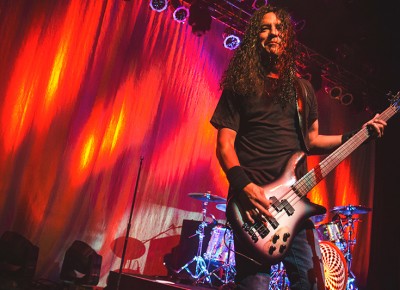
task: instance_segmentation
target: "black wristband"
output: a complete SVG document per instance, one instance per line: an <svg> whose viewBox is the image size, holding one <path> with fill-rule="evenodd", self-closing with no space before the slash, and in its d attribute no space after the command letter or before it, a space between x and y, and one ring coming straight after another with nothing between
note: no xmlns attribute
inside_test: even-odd
<svg viewBox="0 0 400 290"><path fill-rule="evenodd" d="M241 166L234 166L227 171L226 175L229 182L232 187L237 190L241 190L247 185L252 182L251 181Z"/></svg>
<svg viewBox="0 0 400 290"><path fill-rule="evenodd" d="M354 130L350 132L348 132L343 134L341 140L341 144L344 144L346 142L360 130Z"/></svg>

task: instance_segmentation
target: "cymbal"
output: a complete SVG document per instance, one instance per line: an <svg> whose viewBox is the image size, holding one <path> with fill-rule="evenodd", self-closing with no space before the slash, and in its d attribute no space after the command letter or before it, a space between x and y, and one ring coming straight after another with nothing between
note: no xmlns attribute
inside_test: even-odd
<svg viewBox="0 0 400 290"><path fill-rule="evenodd" d="M220 203L222 204L217 204L216 207L217 209L223 212L226 212L226 204L224 203Z"/></svg>
<svg viewBox="0 0 400 290"><path fill-rule="evenodd" d="M364 206L358 205L359 206L352 205L348 205L346 206L337 206L332 209L331 212L335 213L339 213L348 216L355 214L365 214L371 211L373 209Z"/></svg>
<svg viewBox="0 0 400 290"><path fill-rule="evenodd" d="M204 202L217 202L221 203L222 202L226 202L226 199L215 195L209 194L211 193L205 192L207 193L189 193L188 195L193 198Z"/></svg>

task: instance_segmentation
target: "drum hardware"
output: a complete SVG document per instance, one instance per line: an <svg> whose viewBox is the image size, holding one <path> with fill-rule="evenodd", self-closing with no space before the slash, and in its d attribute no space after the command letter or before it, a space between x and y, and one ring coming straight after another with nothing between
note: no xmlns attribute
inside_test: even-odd
<svg viewBox="0 0 400 290"><path fill-rule="evenodd" d="M344 235L343 225L341 220L332 220L334 221L318 225L316 228L319 238L319 240L323 241L327 241L331 242L337 246L337 247L343 251L345 250L347 246L346 241Z"/></svg>
<svg viewBox="0 0 400 290"><path fill-rule="evenodd" d="M356 287L355 280L356 278L354 274L351 270L352 258L352 247L356 244L356 240L353 236L354 230L354 226L355 222L362 221L358 218L353 218L353 214L364 214L368 213L373 209L360 205L356 206L352 205L345 206L337 206L332 209L331 212L335 213L340 221L344 220L346 222L344 227L348 228L347 232L346 247L342 250L347 263L348 278L347 285L347 290L357 290L358 288ZM340 214L345 216L344 218L340 217ZM345 229L342 230L345 232Z"/></svg>
<svg viewBox="0 0 400 290"><path fill-rule="evenodd" d="M279 263L272 266L271 267L271 276L269 286L269 290L286 290L290 289L289 287L290 283L287 276L285 267L284 266L282 262Z"/></svg>
<svg viewBox="0 0 400 290"><path fill-rule="evenodd" d="M233 234L228 224L226 225L216 224L212 230L210 240L208 244L207 249L203 256L207 262L207 259L213 268L216 264L216 267L210 271L210 276L217 279L221 283L225 285L229 285L230 283L234 283L234 279L236 274L235 264L235 260L233 238ZM221 203L216 205L217 209L224 212L226 211L226 203Z"/></svg>
<svg viewBox="0 0 400 290"><path fill-rule="evenodd" d="M319 244L321 250L322 260L324 270L325 282L325 288L328 290L345 290L347 286L349 280L348 275L346 264L346 260L342 252L336 245L331 242L327 241L320 241ZM286 290L290 289L290 282L287 276L286 270L282 262L271 267L271 278L268 290ZM346 289L350 290L349 288Z"/></svg>
<svg viewBox="0 0 400 290"><path fill-rule="evenodd" d="M338 206L334 207L331 211L333 213L339 213L345 216L351 216L354 214L365 214L370 212L371 210L371 208L359 205L357 206L352 205L349 205L345 206Z"/></svg>
<svg viewBox="0 0 400 290"><path fill-rule="evenodd" d="M213 228L211 238L208 245L206 253L204 254L204 258L214 264L218 266L209 273L223 284L234 283L234 278L236 274L235 263L234 249L233 238L233 234L230 228L225 226L218 225Z"/></svg>
<svg viewBox="0 0 400 290"><path fill-rule="evenodd" d="M201 193L189 193L188 195L193 198L199 200L203 202L212 202L225 203L226 201L226 199L215 195L213 195L208 191L209 192Z"/></svg>
<svg viewBox="0 0 400 290"><path fill-rule="evenodd" d="M190 236L192 237L198 234L198 240L199 238L197 253L193 258L180 268L178 270L174 270L175 273L178 274L184 270L193 278L196 279L195 283L203 283L208 282L211 286L211 274L208 270L209 266L206 262L202 256L203 241L205 235L204 228L210 224L206 222L207 212L207 207L209 202L225 202L224 198L213 195L209 192L205 193L189 193L189 196L195 199L202 201L202 221L199 225L195 235ZM193 264L195 264L195 269L193 273L189 267ZM215 222L215 219L212 215L212 217Z"/></svg>
<svg viewBox="0 0 400 290"><path fill-rule="evenodd" d="M351 276L348 282L348 284L350 283L354 284L355 278L355 276L351 269L352 259L352 254L351 250L353 246L356 242L356 239L353 239L352 235L354 231L354 225L355 219L352 218L352 215L347 215L349 216L346 216L348 231L347 245L346 249L344 253L347 263L349 276ZM351 289L358 289L354 286L353 285Z"/></svg>

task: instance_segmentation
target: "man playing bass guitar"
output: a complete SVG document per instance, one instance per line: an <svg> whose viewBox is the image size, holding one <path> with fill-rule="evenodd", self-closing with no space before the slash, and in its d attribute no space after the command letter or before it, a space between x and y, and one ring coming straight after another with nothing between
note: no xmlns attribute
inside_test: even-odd
<svg viewBox="0 0 400 290"><path fill-rule="evenodd" d="M256 11L252 17L240 46L235 52L221 82L222 93L210 123L218 130L217 139L217 156L230 184L226 212L228 220L233 226L237 275L235 279L238 289L268 289L270 277L270 266L282 260L290 282L291 289L324 289L323 269L317 234L313 224L309 219L307 202L296 208L289 198L273 199L274 193L269 198L265 193L267 188L270 193L279 192L282 186L298 197L306 193L302 187L285 186L285 183L292 184L293 178L305 175L307 167L305 159L299 152L310 154L324 154L331 153L351 137L352 133L340 135L319 135L317 98L309 81L297 77L295 31L289 12L272 6L264 6ZM378 115L363 125L373 137L382 137L386 122ZM269 238L256 252L253 247L264 237ZM284 219L280 220L273 213L279 213ZM292 171L297 173L292 176Z"/></svg>

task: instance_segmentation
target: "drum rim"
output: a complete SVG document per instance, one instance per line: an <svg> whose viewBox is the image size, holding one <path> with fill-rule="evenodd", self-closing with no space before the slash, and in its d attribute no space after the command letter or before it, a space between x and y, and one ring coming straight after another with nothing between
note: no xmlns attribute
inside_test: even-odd
<svg viewBox="0 0 400 290"><path fill-rule="evenodd" d="M344 241L344 235L345 235L342 224L340 222L336 221L333 221L326 223L316 226L316 230L320 239L318 240L322 241L337 242L341 240L342 238ZM334 231L340 234L340 236L338 237L334 237L336 238L332 240L332 238L328 229L329 228L328 225L335 225L337 228L337 232L336 230ZM325 230L329 232L328 233L327 236L324 232ZM322 236L325 239L321 239Z"/></svg>

